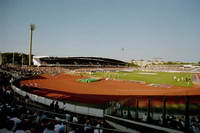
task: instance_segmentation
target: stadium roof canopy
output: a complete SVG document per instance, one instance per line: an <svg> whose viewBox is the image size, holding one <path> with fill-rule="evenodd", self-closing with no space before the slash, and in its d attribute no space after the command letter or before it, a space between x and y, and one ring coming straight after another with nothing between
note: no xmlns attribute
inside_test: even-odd
<svg viewBox="0 0 200 133"><path fill-rule="evenodd" d="M119 60L107 58L97 57L57 57L41 56L35 56L34 55L33 60L34 65L41 66L123 66L127 64L128 63Z"/></svg>

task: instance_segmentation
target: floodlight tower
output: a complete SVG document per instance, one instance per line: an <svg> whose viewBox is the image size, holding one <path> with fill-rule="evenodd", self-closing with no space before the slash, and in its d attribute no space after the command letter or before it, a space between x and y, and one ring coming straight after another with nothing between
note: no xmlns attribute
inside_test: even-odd
<svg viewBox="0 0 200 133"><path fill-rule="evenodd" d="M14 66L15 62L15 53L13 51L13 58L12 63Z"/></svg>
<svg viewBox="0 0 200 133"><path fill-rule="evenodd" d="M2 65L3 61L2 54L0 50L0 65Z"/></svg>
<svg viewBox="0 0 200 133"><path fill-rule="evenodd" d="M30 28L29 26L30 30L30 40L29 44L30 42L29 47L29 67L31 65L32 59L32 38L33 32L35 29L35 25L34 24L30 24Z"/></svg>
<svg viewBox="0 0 200 133"><path fill-rule="evenodd" d="M23 58L23 51L21 54L21 65L23 66L24 59Z"/></svg>

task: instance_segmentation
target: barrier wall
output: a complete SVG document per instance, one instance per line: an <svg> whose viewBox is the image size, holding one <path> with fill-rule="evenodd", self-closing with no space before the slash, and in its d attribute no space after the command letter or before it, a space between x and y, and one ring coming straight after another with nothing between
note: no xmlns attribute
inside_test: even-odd
<svg viewBox="0 0 200 133"><path fill-rule="evenodd" d="M68 111L75 113L79 113L80 114L93 116L98 117L102 117L104 116L104 112L103 109L99 109L90 107L81 106L73 104L67 103L65 103L65 108L66 106L65 110ZM13 85L12 84L12 89L17 93L20 95L25 97L27 94L31 100L45 105L49 106L52 101L54 101L54 100L44 97L33 94L30 93L22 90ZM62 101L58 101L58 102L60 109L63 109L64 107L64 105Z"/></svg>
<svg viewBox="0 0 200 133"><path fill-rule="evenodd" d="M183 131L180 131L175 129L171 129L166 127L162 127L158 125L154 125L147 123L140 122L132 120L125 119L113 116L107 115L104 116L104 117L106 121L107 122L111 125L115 127L116 129L126 132L136 133L140 132L144 133L142 132L160 133L183 133Z"/></svg>

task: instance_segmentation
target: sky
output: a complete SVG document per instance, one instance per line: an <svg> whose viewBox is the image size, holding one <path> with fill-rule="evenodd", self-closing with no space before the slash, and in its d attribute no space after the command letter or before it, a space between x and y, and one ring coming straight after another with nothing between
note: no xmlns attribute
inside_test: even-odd
<svg viewBox="0 0 200 133"><path fill-rule="evenodd" d="M162 58L166 61L178 61L195 62L200 61L200 0L0 0L0 52L19 52L28 53L29 43L29 24L35 24L36 28L33 34L33 54L40 56L85 56L104 57L129 61L133 59L143 59L147 60L155 58Z"/></svg>

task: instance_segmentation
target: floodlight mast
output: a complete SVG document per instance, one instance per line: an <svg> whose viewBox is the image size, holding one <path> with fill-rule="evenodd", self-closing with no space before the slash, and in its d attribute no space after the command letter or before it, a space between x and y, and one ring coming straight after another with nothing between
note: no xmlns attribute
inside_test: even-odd
<svg viewBox="0 0 200 133"><path fill-rule="evenodd" d="M35 29L35 25L34 24L30 24L30 40L29 44L30 42L29 47L29 66L31 66L32 62L32 40L33 32Z"/></svg>

